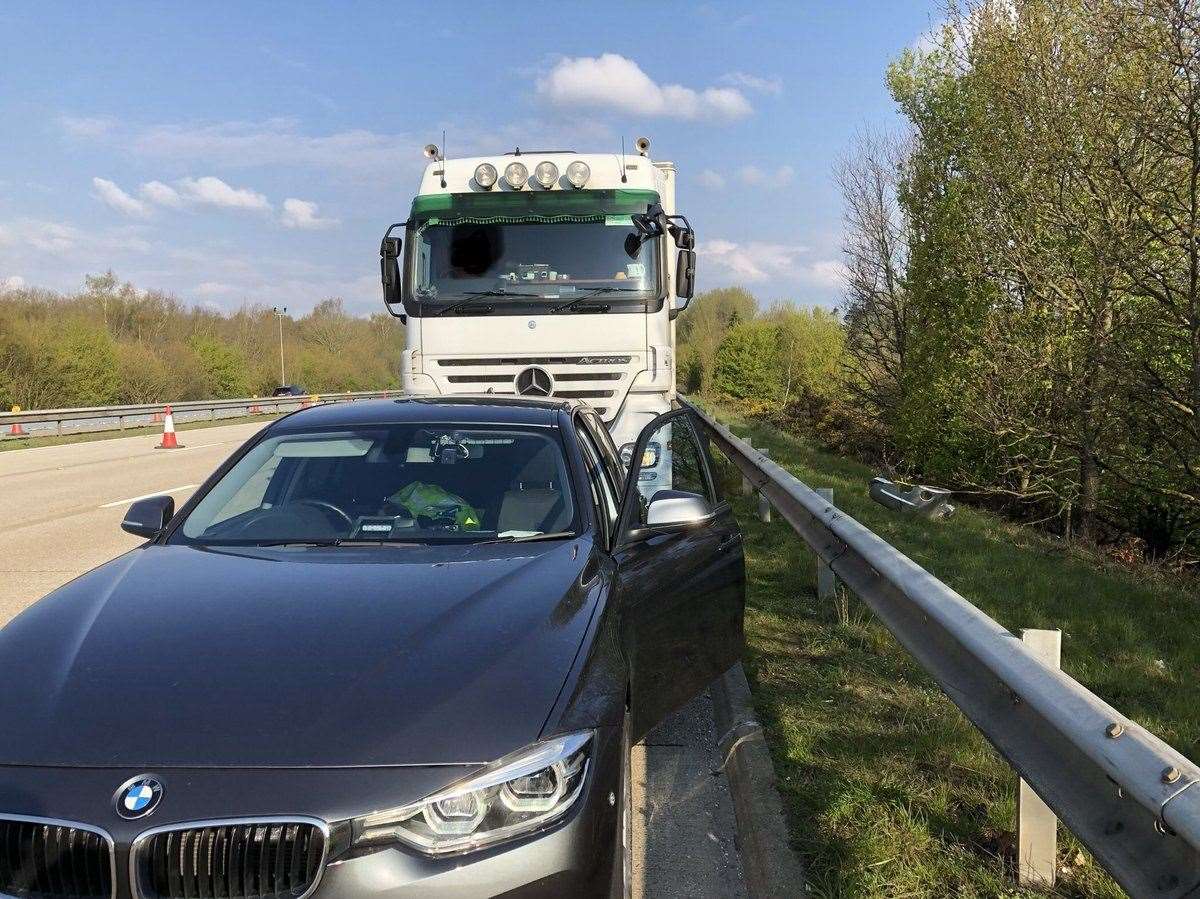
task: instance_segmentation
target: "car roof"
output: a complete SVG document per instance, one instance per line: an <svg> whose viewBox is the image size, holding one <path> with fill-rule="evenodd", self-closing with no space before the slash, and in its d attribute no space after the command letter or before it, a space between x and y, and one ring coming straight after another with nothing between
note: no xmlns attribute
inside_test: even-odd
<svg viewBox="0 0 1200 899"><path fill-rule="evenodd" d="M287 415L272 426L272 430L303 430L316 427L330 427L401 422L437 423L555 425L559 410L570 410L582 405L579 401L549 397L539 398L488 394L363 400L322 404Z"/></svg>

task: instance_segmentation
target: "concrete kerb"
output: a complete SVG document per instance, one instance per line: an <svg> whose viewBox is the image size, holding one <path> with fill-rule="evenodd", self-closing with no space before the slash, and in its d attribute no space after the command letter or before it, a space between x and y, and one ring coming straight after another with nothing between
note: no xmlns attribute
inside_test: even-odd
<svg viewBox="0 0 1200 899"><path fill-rule="evenodd" d="M803 868L800 859L791 846L774 768L761 726L756 719L744 670L740 662L714 681L712 687L713 713L718 741L717 749L722 759L734 806L738 842L748 894L755 899L804 896Z"/></svg>

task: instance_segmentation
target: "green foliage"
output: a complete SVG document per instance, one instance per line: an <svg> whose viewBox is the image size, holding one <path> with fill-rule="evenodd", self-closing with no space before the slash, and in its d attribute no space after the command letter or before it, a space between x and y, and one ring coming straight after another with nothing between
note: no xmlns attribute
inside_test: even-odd
<svg viewBox="0 0 1200 899"><path fill-rule="evenodd" d="M1115 542L1133 534L1153 557L1175 552L1193 560L1200 549L1200 278L1200 130L1200 80L1193 74L1200 51L1200 9L1174 0L973 0L950 7L933 50L906 50L888 69L888 85L910 132L885 164L864 144L842 185L847 198L851 278L846 314L851 336L847 385L881 419L881 455L929 480L967 489L1028 517L1054 522L1064 535ZM874 187L887 202L872 205Z"/></svg>
<svg viewBox="0 0 1200 899"><path fill-rule="evenodd" d="M782 381L777 327L765 321L750 321L737 324L726 334L719 347L716 357L712 385L716 393L737 399L764 402L781 399L782 393Z"/></svg>
<svg viewBox="0 0 1200 899"><path fill-rule="evenodd" d="M210 337L194 337L190 343L191 348L198 358L204 379L205 391L211 398L232 398L246 396L249 391L249 379L246 361L235 347L230 346Z"/></svg>
<svg viewBox="0 0 1200 899"><path fill-rule="evenodd" d="M186 308L173 297L156 291L143 291L109 273L87 277L82 292L66 296L35 289L10 290L0 294L0 405L20 404L25 409L156 402L268 394L279 382L279 323L270 308L249 305L229 315L198 308ZM315 392L393 388L399 386L399 362L404 343L404 330L396 319L379 313L366 319L349 314L339 298L321 301L307 317L283 319L285 363L289 380Z"/></svg>
<svg viewBox="0 0 1200 899"><path fill-rule="evenodd" d="M711 391L718 349L727 332L738 322L753 319L757 313L757 301L746 289L734 287L711 290L698 295L676 321L676 333L682 364L686 363L686 378L680 380L688 384L688 393L707 393Z"/></svg>

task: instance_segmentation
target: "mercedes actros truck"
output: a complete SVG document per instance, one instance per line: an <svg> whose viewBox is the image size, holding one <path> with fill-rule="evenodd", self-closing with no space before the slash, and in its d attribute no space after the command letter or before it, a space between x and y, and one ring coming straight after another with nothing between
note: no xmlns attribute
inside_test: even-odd
<svg viewBox="0 0 1200 899"><path fill-rule="evenodd" d="M651 160L649 140L638 138L633 155L520 150L497 156L448 159L432 144L424 150L429 161L406 222L390 226L380 248L384 302L407 324L401 376L405 390L416 395L483 393L570 397L587 401L602 415L618 447L630 446L646 423L671 407L676 387L674 320L694 294L696 237L685 216L676 214L676 169L672 163Z"/></svg>

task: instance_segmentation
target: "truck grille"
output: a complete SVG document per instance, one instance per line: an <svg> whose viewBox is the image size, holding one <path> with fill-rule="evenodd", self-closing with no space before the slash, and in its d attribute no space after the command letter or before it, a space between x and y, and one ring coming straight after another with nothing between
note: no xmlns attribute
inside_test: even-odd
<svg viewBox="0 0 1200 899"><path fill-rule="evenodd" d="M142 899L191 899L195 897L225 897L229 899L300 899L314 889L322 871L326 850L325 832L313 822L241 822L193 827L154 833L135 844L133 870L136 881L135 894Z"/></svg>
<svg viewBox="0 0 1200 899"><path fill-rule="evenodd" d="M501 395L515 394L515 380L518 374L530 366L544 367L554 379L553 397L588 400L602 417L619 404L624 391L620 382L628 378L631 374L612 367L630 363L633 357L628 355L574 355L518 358L506 357L438 359L439 374L455 391Z"/></svg>
<svg viewBox="0 0 1200 899"><path fill-rule="evenodd" d="M111 899L114 894L114 864L112 843L107 836L80 825L0 818L0 894L27 899Z"/></svg>
<svg viewBox="0 0 1200 899"><path fill-rule="evenodd" d="M446 367L467 366L498 366L559 365L619 365L628 364L632 357L627 355L595 355L593 356L558 356L515 358L500 357L496 358L476 358L444 359L438 360L438 365Z"/></svg>

